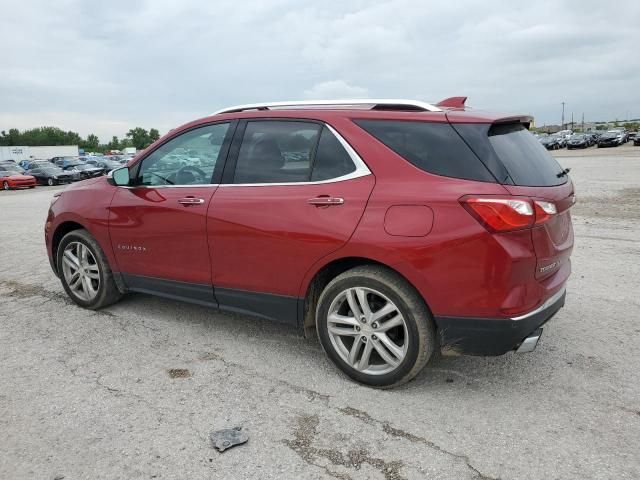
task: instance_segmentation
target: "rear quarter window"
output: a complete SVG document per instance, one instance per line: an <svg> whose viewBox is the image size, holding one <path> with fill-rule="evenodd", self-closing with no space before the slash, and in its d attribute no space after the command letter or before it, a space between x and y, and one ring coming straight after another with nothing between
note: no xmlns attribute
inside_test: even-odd
<svg viewBox="0 0 640 480"><path fill-rule="evenodd" d="M564 184L567 180L567 175L560 175L563 169L555 159L537 139L521 124L497 124L488 129L488 139L497 156L504 165L515 185L524 186L554 186Z"/></svg>
<svg viewBox="0 0 640 480"><path fill-rule="evenodd" d="M355 120L356 124L415 166L428 173L449 177L486 182L496 182L496 179L458 134L448 123L437 123L410 121L380 120Z"/></svg>

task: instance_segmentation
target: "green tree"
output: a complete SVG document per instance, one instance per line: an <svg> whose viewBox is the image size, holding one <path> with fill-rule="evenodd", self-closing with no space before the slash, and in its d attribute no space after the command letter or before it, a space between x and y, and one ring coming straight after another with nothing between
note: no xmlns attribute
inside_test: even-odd
<svg viewBox="0 0 640 480"><path fill-rule="evenodd" d="M86 139L80 142L79 146L85 150L86 151L94 151L98 150L99 144L99 138L94 134L89 134Z"/></svg>
<svg viewBox="0 0 640 480"><path fill-rule="evenodd" d="M113 136L112 139L106 146L108 150L116 150L120 149L120 144L119 140L117 136Z"/></svg>
<svg viewBox="0 0 640 480"><path fill-rule="evenodd" d="M152 143L153 142L154 142L160 138L160 134L158 130L154 128L151 128L149 131L149 137Z"/></svg>
<svg viewBox="0 0 640 480"><path fill-rule="evenodd" d="M136 149L143 149L151 143L151 139L147 130L140 127L135 127L137 128L130 129L126 135L131 141L133 145Z"/></svg>

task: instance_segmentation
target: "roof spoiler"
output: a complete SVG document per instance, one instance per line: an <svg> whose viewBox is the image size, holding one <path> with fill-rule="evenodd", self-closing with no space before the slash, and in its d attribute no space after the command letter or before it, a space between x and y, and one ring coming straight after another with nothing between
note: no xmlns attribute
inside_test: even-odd
<svg viewBox="0 0 640 480"><path fill-rule="evenodd" d="M441 101L436 104L437 107L454 108L458 108L465 109L465 103L468 97L464 96L459 96L457 97L450 97L445 99Z"/></svg>

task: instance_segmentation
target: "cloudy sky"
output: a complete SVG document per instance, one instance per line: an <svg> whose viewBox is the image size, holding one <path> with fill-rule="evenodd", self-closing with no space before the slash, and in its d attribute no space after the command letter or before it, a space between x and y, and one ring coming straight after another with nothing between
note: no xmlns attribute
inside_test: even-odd
<svg viewBox="0 0 640 480"><path fill-rule="evenodd" d="M160 128L161 132L225 106L242 103L307 98L390 97L435 101L449 96L466 95L474 107L534 114L537 124L560 122L561 102L566 102L566 116L590 120L640 118L640 10L636 0L596 1L533 1L321 0L246 0L240 1L176 0L32 0L20 2L0 0L2 53L0 75L0 129L53 125L87 134L93 132L105 141L135 126Z"/></svg>

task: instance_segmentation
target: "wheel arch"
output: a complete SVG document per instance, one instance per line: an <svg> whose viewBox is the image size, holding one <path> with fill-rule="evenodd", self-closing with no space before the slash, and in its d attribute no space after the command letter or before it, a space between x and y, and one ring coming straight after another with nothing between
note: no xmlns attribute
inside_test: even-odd
<svg viewBox="0 0 640 480"><path fill-rule="evenodd" d="M60 242L65 235L72 231L77 230L84 229L89 231L85 226L75 221L69 220L60 223L55 229L51 238L51 252L53 261L52 264L56 274L58 274L57 267L57 252Z"/></svg>
<svg viewBox="0 0 640 480"><path fill-rule="evenodd" d="M318 300L326 285L339 275L346 271L356 267L369 265L380 266L386 268L402 277L419 295L422 299L429 313L432 313L427 301L413 282L403 273L393 266L369 257L353 256L348 256L334 259L320 267L313 276L302 293L305 294L300 298L299 313L300 325L303 335L308 338L312 336L316 327L316 317L315 313Z"/></svg>

